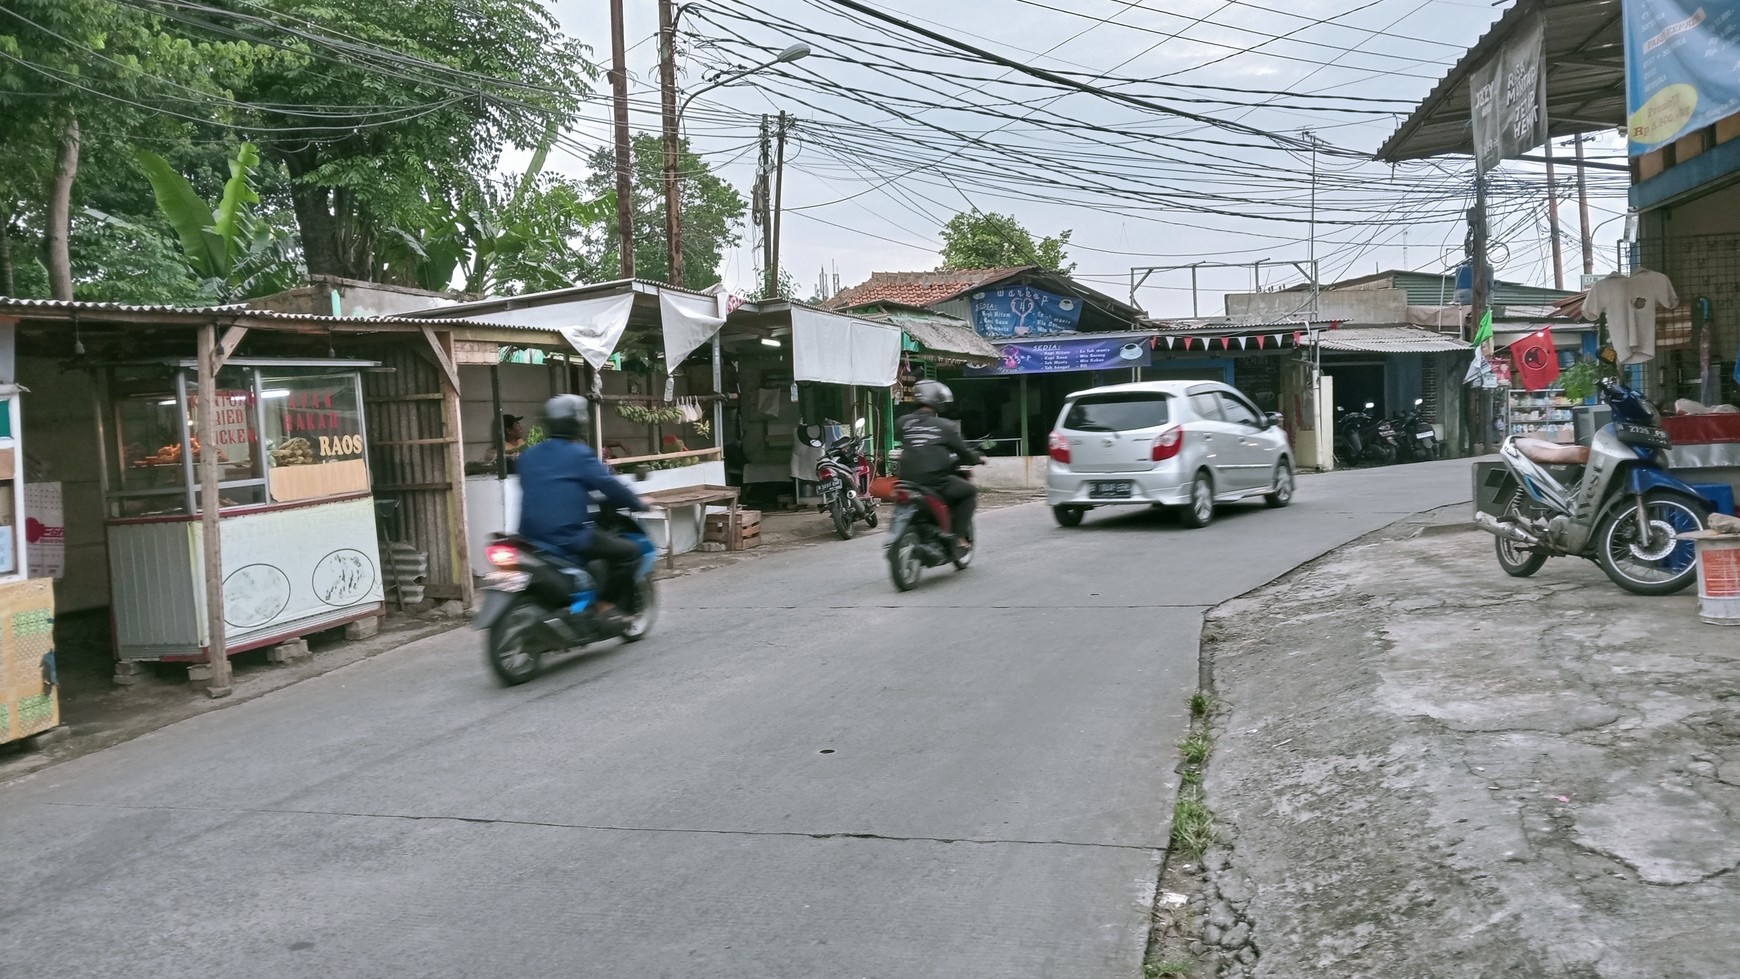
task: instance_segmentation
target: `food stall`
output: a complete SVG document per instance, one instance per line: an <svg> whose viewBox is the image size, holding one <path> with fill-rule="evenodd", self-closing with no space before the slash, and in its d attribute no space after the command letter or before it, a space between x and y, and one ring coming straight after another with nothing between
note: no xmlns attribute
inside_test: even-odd
<svg viewBox="0 0 1740 979"><path fill-rule="evenodd" d="M24 390L11 380L12 368L9 351L0 354L8 361L3 367L6 383L0 383L0 744L47 732L59 724L58 679L55 663L53 633L54 609L53 578L29 576L26 548L33 536L25 512L25 458L23 453L20 402ZM1 328L8 334L15 328L8 323Z"/></svg>
<svg viewBox="0 0 1740 979"><path fill-rule="evenodd" d="M196 362L171 360L104 367L98 389L98 428L106 456L104 486L115 655L121 661L200 661L209 645L203 560L202 496L196 464L213 452L220 467L219 510L226 648L230 654L275 644L385 612L359 373L373 364L344 360L231 359L217 375L214 430L200 431Z"/></svg>

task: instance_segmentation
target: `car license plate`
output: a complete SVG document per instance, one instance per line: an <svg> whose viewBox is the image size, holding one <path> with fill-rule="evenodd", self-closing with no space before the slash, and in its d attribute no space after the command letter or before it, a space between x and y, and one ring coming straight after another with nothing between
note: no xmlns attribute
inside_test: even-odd
<svg viewBox="0 0 1740 979"><path fill-rule="evenodd" d="M1671 437L1664 430L1651 426L1646 426L1627 423L1615 423L1616 433L1622 443L1633 445L1642 445L1661 449L1671 448Z"/></svg>
<svg viewBox="0 0 1740 979"><path fill-rule="evenodd" d="M1097 499L1116 499L1129 498L1131 494L1131 483L1127 481L1097 481L1090 485L1090 498Z"/></svg>

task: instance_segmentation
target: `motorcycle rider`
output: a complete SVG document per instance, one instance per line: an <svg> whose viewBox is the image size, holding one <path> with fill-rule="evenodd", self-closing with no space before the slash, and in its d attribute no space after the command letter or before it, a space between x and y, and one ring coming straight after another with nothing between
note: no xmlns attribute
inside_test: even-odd
<svg viewBox="0 0 1740 979"><path fill-rule="evenodd" d="M952 390L937 380L921 380L914 386L914 399L919 408L897 420L896 432L902 446L899 477L937 492L949 505L952 526L962 551L972 549L971 523L976 503L977 489L972 482L955 474L958 467L980 465L985 459L964 440L959 425L939 413L953 404Z"/></svg>
<svg viewBox="0 0 1740 979"><path fill-rule="evenodd" d="M543 408L543 427L548 439L525 450L519 458L518 472L522 496L519 535L544 548L581 560L600 559L608 564L608 572L595 609L601 621L618 628L626 624L617 609L624 605L642 555L636 543L594 526L590 509L592 492L596 491L621 510L637 511L644 507L637 494L609 469L583 438L591 414L587 400L572 393L552 397Z"/></svg>

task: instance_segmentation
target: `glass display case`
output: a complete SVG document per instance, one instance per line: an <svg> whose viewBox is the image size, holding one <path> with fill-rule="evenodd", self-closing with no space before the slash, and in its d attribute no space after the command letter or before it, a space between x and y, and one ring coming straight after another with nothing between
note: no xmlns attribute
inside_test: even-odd
<svg viewBox="0 0 1740 979"><path fill-rule="evenodd" d="M105 448L105 494L117 657L123 660L193 660L205 658L204 593L201 462L214 456L220 468L218 501L227 645L230 654L372 615L384 609L359 371L345 362L283 362L235 360L217 374L213 430L202 431L196 368L189 361L118 366L106 371L99 407Z"/></svg>

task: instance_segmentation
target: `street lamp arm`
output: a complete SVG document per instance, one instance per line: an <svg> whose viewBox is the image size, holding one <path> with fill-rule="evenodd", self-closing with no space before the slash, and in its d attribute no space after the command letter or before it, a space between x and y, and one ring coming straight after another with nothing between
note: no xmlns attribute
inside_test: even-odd
<svg viewBox="0 0 1740 979"><path fill-rule="evenodd" d="M809 55L811 51L808 45L798 43L787 48L774 58L766 62L725 74L687 95L680 104L676 114L679 123L690 104L699 96L707 92L730 84L746 76L783 63L794 62Z"/></svg>

